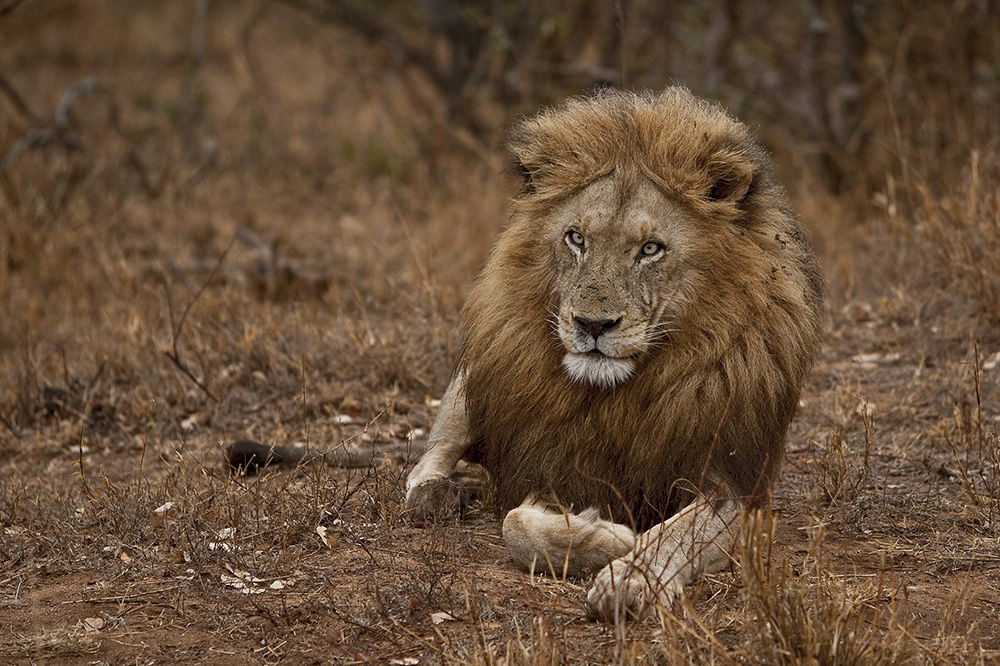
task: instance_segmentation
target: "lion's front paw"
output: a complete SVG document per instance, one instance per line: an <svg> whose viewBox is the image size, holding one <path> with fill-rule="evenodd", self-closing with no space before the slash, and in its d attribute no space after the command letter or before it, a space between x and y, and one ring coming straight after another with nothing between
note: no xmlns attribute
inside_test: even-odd
<svg viewBox="0 0 1000 666"><path fill-rule="evenodd" d="M469 494L465 487L447 478L441 477L427 480L412 488L407 494L405 508L411 518L419 520L451 518L460 515L469 500Z"/></svg>
<svg viewBox="0 0 1000 666"><path fill-rule="evenodd" d="M613 621L617 618L636 618L641 615L646 597L646 586L639 572L630 564L621 560L615 560L598 572L587 595L586 609L589 616L607 621Z"/></svg>
<svg viewBox="0 0 1000 666"><path fill-rule="evenodd" d="M607 621L614 621L619 618L624 619L641 619L654 603L667 607L671 604L679 591L678 587L669 583L660 584L638 569L635 564L619 558L606 566L595 576L593 584L587 595L586 608L589 616Z"/></svg>

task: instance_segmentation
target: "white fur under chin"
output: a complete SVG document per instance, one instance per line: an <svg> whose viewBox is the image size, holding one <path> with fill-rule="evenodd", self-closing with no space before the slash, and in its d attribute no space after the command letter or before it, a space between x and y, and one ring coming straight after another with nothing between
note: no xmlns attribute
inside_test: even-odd
<svg viewBox="0 0 1000 666"><path fill-rule="evenodd" d="M569 353L564 356L562 363L567 372L575 381L588 382L601 387L612 387L627 380L632 374L634 370L634 363L631 359L614 358L602 354L590 353L581 354L575 353Z"/></svg>

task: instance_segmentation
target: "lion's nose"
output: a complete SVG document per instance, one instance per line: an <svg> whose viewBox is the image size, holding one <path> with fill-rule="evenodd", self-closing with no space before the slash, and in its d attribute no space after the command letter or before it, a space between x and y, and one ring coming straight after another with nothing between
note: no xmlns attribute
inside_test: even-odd
<svg viewBox="0 0 1000 666"><path fill-rule="evenodd" d="M579 327L589 335L596 339L604 333L616 327L621 321L621 317L614 319L589 319L577 316L574 316L574 320Z"/></svg>

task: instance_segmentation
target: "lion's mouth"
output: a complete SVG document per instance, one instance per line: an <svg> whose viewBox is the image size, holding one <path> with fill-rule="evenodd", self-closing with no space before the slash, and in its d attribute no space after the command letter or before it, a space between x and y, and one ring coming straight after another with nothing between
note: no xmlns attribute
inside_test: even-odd
<svg viewBox="0 0 1000 666"><path fill-rule="evenodd" d="M620 361L634 362L639 359L640 353L626 354L611 354L596 348L586 352L576 353L576 355L584 357L591 357L595 359L608 359Z"/></svg>

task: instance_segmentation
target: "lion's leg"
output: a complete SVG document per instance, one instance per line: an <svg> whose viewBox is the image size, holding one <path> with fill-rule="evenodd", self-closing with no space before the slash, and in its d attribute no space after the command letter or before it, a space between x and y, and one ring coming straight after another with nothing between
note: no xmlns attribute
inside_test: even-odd
<svg viewBox="0 0 1000 666"><path fill-rule="evenodd" d="M511 556L519 565L531 571L547 571L555 575L579 575L587 570L596 571L615 559L629 552L635 544L635 535L629 527L601 519L595 507L576 515L552 509L530 497L520 506L507 513L502 528L504 543Z"/></svg>
<svg viewBox="0 0 1000 666"><path fill-rule="evenodd" d="M459 513L467 495L464 488L450 479L459 460L469 447L469 431L465 403L464 374L460 371L450 384L442 399L438 415L430 434L427 447L418 463L409 474L406 485L405 507L414 518L443 517Z"/></svg>
<svg viewBox="0 0 1000 666"><path fill-rule="evenodd" d="M607 620L640 615L653 604L669 605L684 586L702 574L720 571L728 565L739 527L740 503L733 501L712 504L706 496L699 496L695 501L664 522L643 533L630 553L615 560L599 572L587 596L586 604L589 613Z"/></svg>

